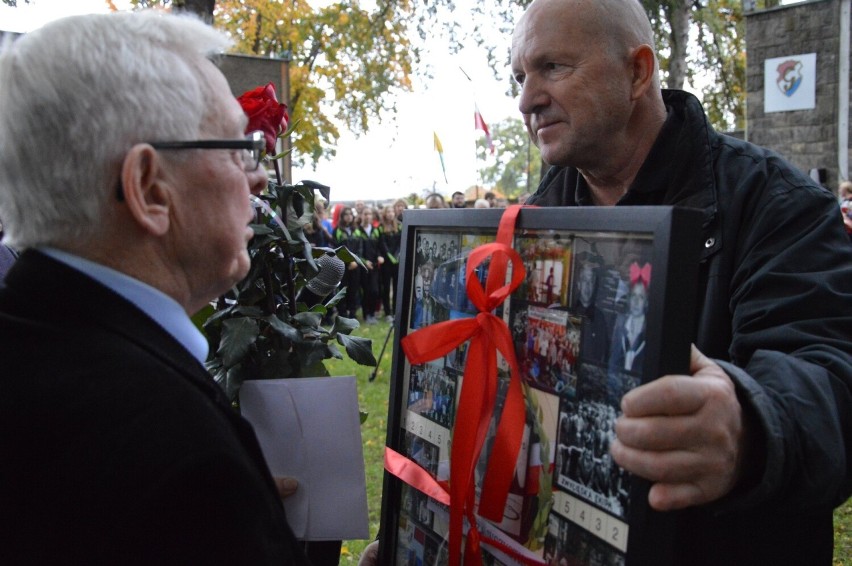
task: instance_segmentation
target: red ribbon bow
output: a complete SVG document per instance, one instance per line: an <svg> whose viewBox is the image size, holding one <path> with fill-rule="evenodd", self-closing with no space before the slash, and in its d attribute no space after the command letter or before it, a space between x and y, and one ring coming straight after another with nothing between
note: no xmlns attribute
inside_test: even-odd
<svg viewBox="0 0 852 566"><path fill-rule="evenodd" d="M643 283L646 288L647 289L650 284L651 272L651 263L645 263L641 268L637 262L633 262L630 266L630 280L631 286L639 282Z"/></svg>
<svg viewBox="0 0 852 566"><path fill-rule="evenodd" d="M480 536L476 525L474 471L483 446L496 403L497 387L497 350L511 367L511 377L483 484L478 513L487 519L501 523L521 444L525 417L525 408L518 367L510 331L505 321L491 313L525 280L525 270L519 254L511 247L515 221L521 207L516 205L506 209L501 219L496 242L479 246L471 252L466 265L466 289L469 298L479 311L475 318L460 319L429 325L401 339L401 346L411 364L421 364L445 355L466 341L470 341L453 432L450 466L450 490L449 565L459 565L464 518L468 519L469 528L464 556L466 563L481 565ZM474 273L475 269L490 258L485 290ZM512 264L512 280L505 284L507 269Z"/></svg>

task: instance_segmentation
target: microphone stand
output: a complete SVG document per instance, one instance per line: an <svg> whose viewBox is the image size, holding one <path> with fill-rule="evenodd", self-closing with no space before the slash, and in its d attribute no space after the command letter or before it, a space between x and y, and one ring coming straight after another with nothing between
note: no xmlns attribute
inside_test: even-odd
<svg viewBox="0 0 852 566"><path fill-rule="evenodd" d="M368 380L369 382L373 382L376 378L378 369L391 335L394 329L394 324L392 321L389 325L389 329L379 356L377 360L377 364Z"/></svg>

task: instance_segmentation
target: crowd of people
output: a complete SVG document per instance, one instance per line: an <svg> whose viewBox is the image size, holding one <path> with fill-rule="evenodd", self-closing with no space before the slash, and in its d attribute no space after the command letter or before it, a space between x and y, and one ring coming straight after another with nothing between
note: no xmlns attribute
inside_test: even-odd
<svg viewBox="0 0 852 566"><path fill-rule="evenodd" d="M496 192L488 190L480 198L478 190L475 197L469 203L464 193L460 191L455 191L451 196L449 203L440 193L432 193L427 196L425 200L425 208L429 209L442 208L506 208L510 202L507 198L500 196ZM531 194L527 193L523 193L515 200L519 204L524 204Z"/></svg>
<svg viewBox="0 0 852 566"><path fill-rule="evenodd" d="M354 208L341 204L333 206L329 215L324 202L318 200L313 221L306 229L308 240L315 246L334 248L342 245L361 259L364 267L353 261L348 263L340 285L346 289L346 295L337 306L339 316L355 318L360 308L362 320L369 324L377 323L379 316L383 316L389 321L393 320L396 304L395 290L400 259L402 213L407 207L407 203L400 199L393 203L376 208L367 205L362 201L356 201Z"/></svg>
<svg viewBox="0 0 852 566"><path fill-rule="evenodd" d="M346 289L346 295L337 306L338 315L352 318L360 317L366 324L374 324L382 317L389 321L393 321L396 305L396 291L401 245L401 231L403 212L410 206L404 199L398 199L392 203L374 207L361 200L356 201L352 207L340 202L329 207L323 200L317 200L315 214L312 222L305 229L308 239L314 246L334 248L342 245L363 260L363 268L353 261L348 264L340 285ZM453 208L505 208L509 202L492 191L485 192L483 197L467 203L463 192L455 191L448 202L440 193L431 193L425 197L423 207L428 209ZM524 194L517 201L522 203L529 195Z"/></svg>

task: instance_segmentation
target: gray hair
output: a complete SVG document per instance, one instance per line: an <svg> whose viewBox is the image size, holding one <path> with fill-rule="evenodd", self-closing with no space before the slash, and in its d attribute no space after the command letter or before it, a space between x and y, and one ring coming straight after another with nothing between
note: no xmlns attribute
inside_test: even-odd
<svg viewBox="0 0 852 566"><path fill-rule="evenodd" d="M96 238L108 201L116 198L122 161L130 147L145 141L193 139L197 137L212 95L199 66L204 57L223 51L231 44L226 36L194 18L153 12L120 13L70 17L53 22L12 42L7 41L0 52L0 200L6 243L18 248L86 241Z"/></svg>

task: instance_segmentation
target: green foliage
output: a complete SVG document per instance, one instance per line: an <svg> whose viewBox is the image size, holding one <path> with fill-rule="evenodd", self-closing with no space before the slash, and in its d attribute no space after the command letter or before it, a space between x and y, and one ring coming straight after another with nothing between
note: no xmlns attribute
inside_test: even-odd
<svg viewBox="0 0 852 566"><path fill-rule="evenodd" d="M279 2L272 0L219 0L216 5L214 25L225 30L235 38L237 52L261 56L271 55L291 59L289 105L291 117L304 119L299 138L294 143L297 156L307 156L314 162L335 154L334 146L340 135L338 124L355 133L363 133L386 112L395 112L394 92L409 89L413 62L417 60L419 53L409 40L407 31L412 8L409 1L382 0L372 9L363 8L359 3L346 0L315 8L306 1Z"/></svg>
<svg viewBox="0 0 852 566"><path fill-rule="evenodd" d="M698 32L698 44L702 54L701 65L716 71L716 79L702 87L704 107L712 124L721 130L745 129L746 73L745 25L741 0L712 0L702 9Z"/></svg>
<svg viewBox="0 0 852 566"><path fill-rule="evenodd" d="M746 86L745 27L741 0L704 0L693 2L682 0L642 0L655 32L663 82L669 88L682 88L686 80L694 84L700 81L704 105L713 126L723 131L744 127ZM688 44L689 37L695 37L695 44Z"/></svg>
<svg viewBox="0 0 852 566"><path fill-rule="evenodd" d="M491 131L495 146L496 163L480 169L483 184L497 189L509 198L516 198L522 193L535 191L541 176L541 158L539 149L531 143L523 122L519 119L510 118L493 125ZM486 159L488 149L484 136L477 140L477 154L480 159Z"/></svg>
<svg viewBox="0 0 852 566"><path fill-rule="evenodd" d="M280 185L270 182L267 193L260 198L263 202L260 215L263 222L253 226L255 235L249 245L251 264L249 274L218 302L214 313L203 323L213 354L205 365L233 402L244 379L254 379L323 376L328 374L323 361L343 357L336 345L342 345L348 356L358 364L376 366L370 340L350 334L359 326L358 320L336 317L330 327L322 321L330 309L345 295L345 289L326 301L309 308L297 299L299 291L320 272L315 260L323 254L337 255L344 261L361 261L344 248L335 249L313 248L305 237L302 227L312 220L316 190L328 199L328 187L310 182Z"/></svg>

